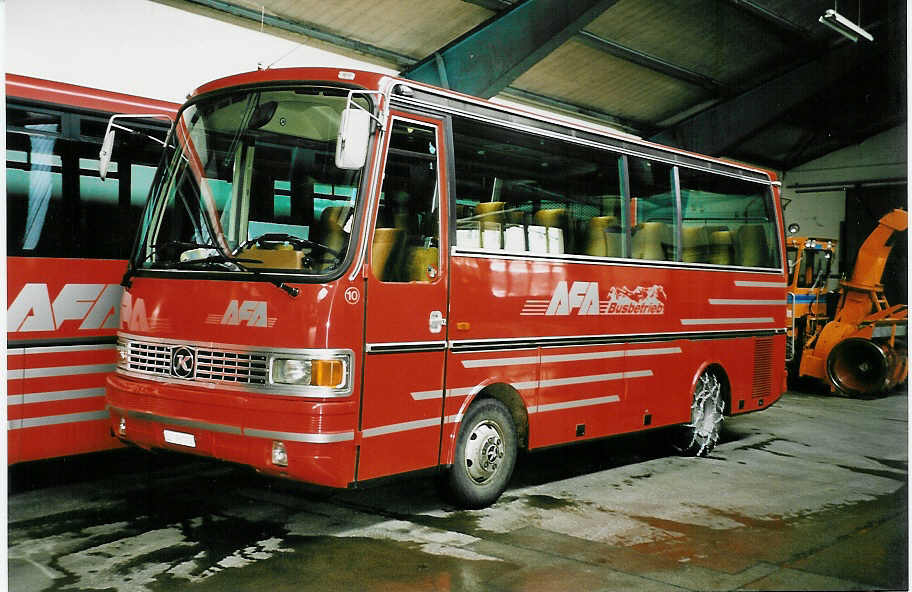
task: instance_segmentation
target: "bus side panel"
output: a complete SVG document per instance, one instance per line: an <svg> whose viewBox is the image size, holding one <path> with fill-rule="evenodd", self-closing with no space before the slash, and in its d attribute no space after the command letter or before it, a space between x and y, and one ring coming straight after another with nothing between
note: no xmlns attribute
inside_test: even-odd
<svg viewBox="0 0 912 592"><path fill-rule="evenodd" d="M626 391L624 343L601 346L542 348L540 391L538 404L530 418L530 449L592 437L603 436L627 430L632 407Z"/></svg>
<svg viewBox="0 0 912 592"><path fill-rule="evenodd" d="M712 343L707 341L674 340L627 344L626 351L627 390L629 402L628 422L621 431L625 432L647 428L685 423L690 420L692 386L696 370L712 351Z"/></svg>
<svg viewBox="0 0 912 592"><path fill-rule="evenodd" d="M10 356L10 368L21 368L15 387L8 382L9 394L18 394L8 400L9 428L9 463L118 448L122 445L111 436L105 417L104 388L105 377L115 366L114 334L119 318L121 288L118 284L125 268L124 261L73 259L8 257L8 266L7 343L17 355Z"/></svg>
<svg viewBox="0 0 912 592"><path fill-rule="evenodd" d="M10 348L7 352L7 433L7 455L9 464L16 462L19 457L19 450L21 419L20 407L22 400L22 369L24 365L24 348Z"/></svg>
<svg viewBox="0 0 912 592"><path fill-rule="evenodd" d="M358 479L363 480L431 467L437 464L440 440L443 375L440 362L441 352L419 352L413 353L372 354L365 356L365 383L362 413L362 446L358 469Z"/></svg>
<svg viewBox="0 0 912 592"><path fill-rule="evenodd" d="M540 348L516 348L473 352L449 352L447 360L446 381L446 393L443 412L444 420L440 463L446 465L451 463L462 416L473 400L487 387L492 387L489 392L505 399L509 407L517 413L526 413L521 422L531 422L538 401L539 365Z"/></svg>
<svg viewBox="0 0 912 592"><path fill-rule="evenodd" d="M97 451L116 447L120 444L110 436L105 406L103 385L106 375L114 369L115 351L109 346L84 346L91 349L80 351L73 347L59 353L40 351L53 348L32 348L26 351L23 384L23 399L17 410L21 419L20 448L17 460L25 461Z"/></svg>
<svg viewBox="0 0 912 592"><path fill-rule="evenodd" d="M451 257L452 281L449 327L453 347L496 348L507 352L513 344L540 345L541 365L537 401L526 401L530 429L529 442L532 448L689 421L693 390L701 371L712 364L720 365L731 385L734 413L766 407L781 394L781 363L784 358L785 284L782 274L718 269L687 269L644 262L624 265L586 264L556 261L514 260L492 256L458 256ZM467 380L455 380L453 363L448 368L448 389L469 386ZM479 385L485 380L484 371L472 379ZM515 378L521 385L531 379Z"/></svg>

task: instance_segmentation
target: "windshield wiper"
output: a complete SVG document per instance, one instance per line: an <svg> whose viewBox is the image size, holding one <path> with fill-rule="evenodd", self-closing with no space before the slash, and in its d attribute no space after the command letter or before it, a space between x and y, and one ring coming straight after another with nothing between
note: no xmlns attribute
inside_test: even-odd
<svg viewBox="0 0 912 592"><path fill-rule="evenodd" d="M138 263L141 265L146 262L154 256L170 249L175 251L175 257L170 257L170 259L174 259L180 256L179 254L192 249L201 248L208 248L216 250L215 246L211 244L207 244L176 240L170 240L164 242L151 245L150 252ZM127 268L122 278L120 285L126 288L132 287L132 276L134 275L135 269L132 262L128 262Z"/></svg>
<svg viewBox="0 0 912 592"><path fill-rule="evenodd" d="M262 263L262 260L243 258L239 258L231 257L219 252L208 256L197 259L188 259L179 261L174 265L178 268L183 268L195 265L203 265L228 263L235 264L241 269L245 271L252 271L241 263Z"/></svg>

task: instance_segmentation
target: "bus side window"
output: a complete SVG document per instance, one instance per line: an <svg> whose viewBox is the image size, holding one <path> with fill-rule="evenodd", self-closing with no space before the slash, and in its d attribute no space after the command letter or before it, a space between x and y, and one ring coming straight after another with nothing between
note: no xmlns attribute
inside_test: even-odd
<svg viewBox="0 0 912 592"><path fill-rule="evenodd" d="M677 249L676 242L676 201L672 185L672 166L636 157L628 157L628 164L631 196L637 196L631 200L631 218L632 232L631 257L637 259L667 261L675 261Z"/></svg>
<svg viewBox="0 0 912 592"><path fill-rule="evenodd" d="M762 184L680 167L679 172L683 225L683 261L752 267L779 267L778 234L768 187Z"/></svg>
<svg viewBox="0 0 912 592"><path fill-rule="evenodd" d="M508 128L503 128L466 118L454 117L456 244L458 248L556 255L566 254L605 257L624 256L625 242L621 212L621 172L619 155L608 151Z"/></svg>
<svg viewBox="0 0 912 592"><path fill-rule="evenodd" d="M381 201L372 246L371 265L374 276L385 282L433 282L439 275L440 217L437 162L436 128L396 120L393 126L382 189Z"/></svg>
<svg viewBox="0 0 912 592"><path fill-rule="evenodd" d="M7 251L9 255L75 258L127 258L141 209L153 177L153 168L161 153L159 146L144 138L134 139L127 135L120 136L117 153L106 182L99 179L97 157L106 124L105 115L79 115L65 111L8 104L6 165L7 199ZM157 133L164 127L158 124L150 128Z"/></svg>

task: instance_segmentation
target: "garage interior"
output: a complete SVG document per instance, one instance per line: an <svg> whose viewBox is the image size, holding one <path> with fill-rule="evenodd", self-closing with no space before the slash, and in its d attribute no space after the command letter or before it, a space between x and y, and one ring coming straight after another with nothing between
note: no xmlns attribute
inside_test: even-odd
<svg viewBox="0 0 912 592"><path fill-rule="evenodd" d="M883 214L906 205L906 4L900 1L835 3L835 9L873 35L873 41L853 41L819 22L832 4L828 1L753 0L521 2L502 0L443 0L432 3L338 1L328 7L320 1L164 0L165 4L370 62L410 78L486 98L494 97L583 119L662 144L768 168L780 173L787 224L798 223L801 235L840 239L831 275L832 289L842 274L850 274L855 252ZM889 301L901 302L906 290L907 249L904 233L898 239L883 280Z"/></svg>
<svg viewBox="0 0 912 592"><path fill-rule="evenodd" d="M887 393L859 398L832 397L825 386L801 381L772 409L727 424L717 451L696 469L645 437L633 436L523 456L512 485L495 508L471 512L440 506L429 480L405 480L366 491L328 492L263 478L233 467L162 455L147 459L135 451L108 452L101 466L86 458L54 460L9 469L9 589L196 590L250 589L565 590L904 589L908 587L908 384ZM852 40L820 22L832 0L437 0L420 3L397 0L158 0L157 4L325 50L460 92L552 112L676 148L771 169L779 175L785 223L798 236L839 240L826 285L832 291L851 273L858 250L884 214L907 205L907 3L897 0L836 1L834 9L874 37ZM908 246L905 231L896 234L881 282L889 303L908 303Z"/></svg>

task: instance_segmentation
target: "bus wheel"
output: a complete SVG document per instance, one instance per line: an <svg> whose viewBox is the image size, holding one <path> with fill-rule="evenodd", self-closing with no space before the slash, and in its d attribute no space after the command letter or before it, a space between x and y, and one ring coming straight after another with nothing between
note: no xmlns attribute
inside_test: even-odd
<svg viewBox="0 0 912 592"><path fill-rule="evenodd" d="M716 372L708 369L700 377L695 388L691 410L691 423L682 426L678 448L684 454L698 456L707 456L715 446L718 440L725 409L725 404L722 392L722 384Z"/></svg>
<svg viewBox="0 0 912 592"><path fill-rule="evenodd" d="M463 418L456 444L454 462L448 474L448 489L456 504L465 508L480 508L494 503L505 489L511 476L517 458L517 444L515 427L508 409L497 399L483 399L471 405Z"/></svg>

